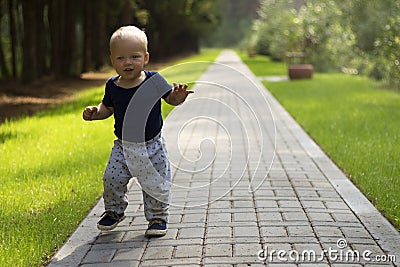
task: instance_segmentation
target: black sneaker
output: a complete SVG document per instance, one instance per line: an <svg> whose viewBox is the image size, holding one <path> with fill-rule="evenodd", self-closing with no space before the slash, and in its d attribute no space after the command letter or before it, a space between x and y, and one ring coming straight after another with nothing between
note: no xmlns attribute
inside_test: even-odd
<svg viewBox="0 0 400 267"><path fill-rule="evenodd" d="M120 222L124 219L125 219L125 217L124 213L118 214L116 212L110 211L106 211L101 215L102 217L97 224L97 228L100 230L111 230L115 228L118 224Z"/></svg>
<svg viewBox="0 0 400 267"><path fill-rule="evenodd" d="M167 224L164 220L158 219L152 219L149 223L148 228L145 233L145 236L148 237L158 237L165 236L167 232Z"/></svg>

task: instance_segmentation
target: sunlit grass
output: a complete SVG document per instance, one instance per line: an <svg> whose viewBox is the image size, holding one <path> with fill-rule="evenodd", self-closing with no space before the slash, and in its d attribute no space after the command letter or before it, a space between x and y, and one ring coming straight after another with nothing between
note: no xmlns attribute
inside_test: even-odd
<svg viewBox="0 0 400 267"><path fill-rule="evenodd" d="M280 76L287 75L287 69L286 64L281 62L273 61L268 57L261 55L256 55L252 57L251 57L245 52L241 51L237 51L243 62L248 65L248 66L251 70L256 76Z"/></svg>
<svg viewBox="0 0 400 267"><path fill-rule="evenodd" d="M400 229L400 129L400 94L394 91L379 88L379 84L365 77L353 76L342 74L317 74L310 80L300 80L285 82L264 82L265 85L280 102L322 148L348 175L355 184L368 198L396 227ZM258 75L271 75L266 67L262 73L259 62L253 65L250 58L247 62L251 69L259 69ZM269 62L268 58L260 56L259 60Z"/></svg>
<svg viewBox="0 0 400 267"><path fill-rule="evenodd" d="M162 76L166 78L169 83L188 83L189 89L193 86L195 81L200 78L201 74L206 71L210 63L214 61L221 51L220 49L213 49L209 48L207 49L203 49L201 53L193 56L187 59L183 59L175 62L169 66L163 69L158 70ZM163 117L164 119L173 108L174 107L164 102L162 104L162 111Z"/></svg>
<svg viewBox="0 0 400 267"><path fill-rule="evenodd" d="M112 138L112 132L106 129L113 127L110 120L94 123L85 123L81 118L81 108L90 103L92 99L101 99L101 89L95 88L78 95L74 103L63 106L52 112L44 112L34 117L28 118L13 122L6 122L0 126L0 152L1 156L0 175L2 180L0 186L0 255L0 266L36 266L59 245L63 243L68 236L76 227L99 196L102 187L100 178L102 173Z"/></svg>
<svg viewBox="0 0 400 267"><path fill-rule="evenodd" d="M101 86L77 93L72 102L61 105L55 109L42 112L34 116L12 121L7 121L0 125L0 249L0 266L40 266L62 245L102 194L102 175L112 146L113 134L113 122L112 118L102 121L84 122L81 114L84 107L88 105L95 105L101 101L104 88ZM190 57L184 60L191 61L198 60L213 61L219 52L215 50L204 50L201 55ZM191 74L195 78L200 76L204 70L194 70ZM172 108L163 106L164 117ZM171 76L169 82L179 81L178 77Z"/></svg>
<svg viewBox="0 0 400 267"><path fill-rule="evenodd" d="M399 107L400 99L400 94L393 91L377 90L374 83L367 78L348 76L341 74L317 74L312 81L302 81L286 83L267 84L268 89L274 94L295 118L340 167L348 174L350 178L372 202L383 213L400 229L400 169L398 165L400 161L400 111Z"/></svg>

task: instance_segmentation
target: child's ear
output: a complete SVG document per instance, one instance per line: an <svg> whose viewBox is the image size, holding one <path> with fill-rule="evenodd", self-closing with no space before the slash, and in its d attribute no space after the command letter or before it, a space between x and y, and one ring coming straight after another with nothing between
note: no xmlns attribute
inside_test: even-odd
<svg viewBox="0 0 400 267"><path fill-rule="evenodd" d="M112 64L113 67L114 65L114 63L113 58L111 53L109 56L111 64Z"/></svg>
<svg viewBox="0 0 400 267"><path fill-rule="evenodd" d="M147 51L144 58L144 62L146 66L149 62L150 56L150 55Z"/></svg>

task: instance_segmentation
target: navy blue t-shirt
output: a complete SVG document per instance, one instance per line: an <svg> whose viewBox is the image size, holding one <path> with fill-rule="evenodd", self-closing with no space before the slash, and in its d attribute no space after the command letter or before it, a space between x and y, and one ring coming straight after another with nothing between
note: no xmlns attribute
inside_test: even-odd
<svg viewBox="0 0 400 267"><path fill-rule="evenodd" d="M102 102L105 106L114 108L114 120L115 118L114 131L115 135L122 140L122 132L124 117L129 104L133 96L137 91L141 85L128 89L123 88L119 86L115 83L119 76L114 76L107 80L105 88L105 93ZM145 140L147 141L155 137L162 129L163 123L161 112L161 99L159 99L153 107L148 117L145 129ZM153 72L145 71L146 75L145 81L152 76L158 72ZM167 97L170 91L163 96L163 98Z"/></svg>

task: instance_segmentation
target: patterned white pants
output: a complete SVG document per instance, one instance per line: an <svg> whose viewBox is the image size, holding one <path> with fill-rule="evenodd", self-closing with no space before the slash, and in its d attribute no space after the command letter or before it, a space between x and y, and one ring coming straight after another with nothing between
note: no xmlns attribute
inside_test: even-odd
<svg viewBox="0 0 400 267"><path fill-rule="evenodd" d="M171 182L170 165L168 160L163 138L160 134L151 140L144 143L128 143L119 139L115 140L107 166L103 176L103 182L104 188L103 197L106 210L114 211L118 213L124 212L128 204L127 191L127 186L131 177L136 177L142 189L145 216L148 221L154 218L158 218L168 222L168 210L171 199Z"/></svg>

